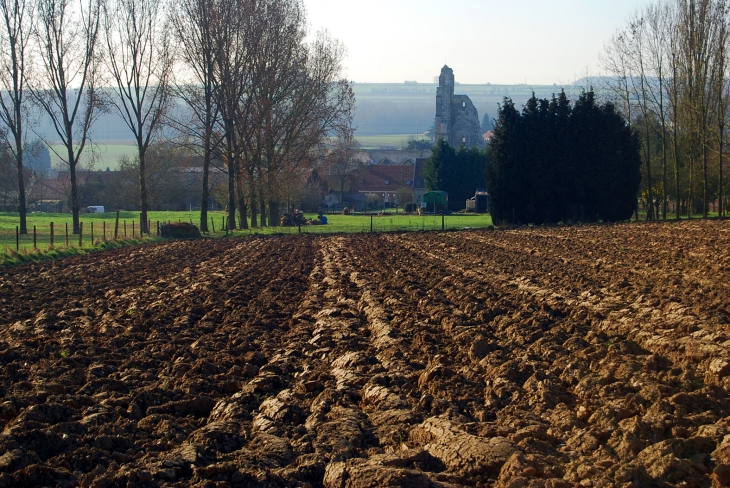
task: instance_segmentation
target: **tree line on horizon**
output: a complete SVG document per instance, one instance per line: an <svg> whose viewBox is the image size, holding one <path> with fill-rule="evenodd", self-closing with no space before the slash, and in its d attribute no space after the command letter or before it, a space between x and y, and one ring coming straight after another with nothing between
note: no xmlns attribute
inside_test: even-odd
<svg viewBox="0 0 730 488"><path fill-rule="evenodd" d="M728 60L730 37L730 3L726 0L659 0L636 11L622 28L618 29L606 46L602 61L607 76L605 90L616 107L626 118L630 126L641 135L642 183L639 197L645 207L647 219L667 219L672 212L675 218L697 214L707 217L712 209L722 216L727 213L727 180L724 169L726 165L728 109L730 105L730 74L728 70Z"/></svg>
<svg viewBox="0 0 730 488"><path fill-rule="evenodd" d="M139 194L141 231L148 232L146 214L149 204L148 152L171 141L202 161L200 230L207 231L211 168L221 169L227 176L226 208L229 229L248 225L247 212L253 225L277 225L281 188L297 178L327 150L327 144L339 134L351 132L355 100L350 83L343 76L344 47L324 30L309 38L304 5L300 0L83 0L78 6L68 0L0 0L0 120L4 149L11 155L16 169L20 232L27 233L24 164L33 131L30 113L37 110L48 120L62 149L47 144L70 173L70 196L74 233L78 233L80 205L77 175L81 153L93 143L90 132L101 114L115 113L122 118L137 149L134 161L126 166L135 169Z"/></svg>

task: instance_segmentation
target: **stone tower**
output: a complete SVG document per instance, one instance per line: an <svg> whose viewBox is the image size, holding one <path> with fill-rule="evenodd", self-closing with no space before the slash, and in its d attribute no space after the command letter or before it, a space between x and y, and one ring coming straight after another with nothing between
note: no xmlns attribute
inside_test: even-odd
<svg viewBox="0 0 730 488"><path fill-rule="evenodd" d="M437 88L436 103L436 115L435 122L436 140L442 138L448 142L450 139L451 117L451 104L454 94L454 79L453 70L446 65L442 68L439 80L439 87Z"/></svg>
<svg viewBox="0 0 730 488"><path fill-rule="evenodd" d="M445 65L441 71L436 98L435 134L436 140L443 139L453 147L458 148L462 145L468 147L480 147L484 144L477 110L467 95L454 95L454 88L455 84L453 70Z"/></svg>

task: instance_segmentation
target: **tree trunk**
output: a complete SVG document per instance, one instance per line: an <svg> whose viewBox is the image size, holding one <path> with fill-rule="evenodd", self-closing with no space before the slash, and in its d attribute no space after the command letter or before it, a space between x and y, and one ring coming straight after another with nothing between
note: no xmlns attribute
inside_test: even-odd
<svg viewBox="0 0 730 488"><path fill-rule="evenodd" d="M703 169L703 195L702 214L702 218L705 219L708 217L708 209L709 205L708 194L708 161L706 133L706 127L705 122L703 117L702 132L702 147Z"/></svg>
<svg viewBox="0 0 730 488"><path fill-rule="evenodd" d="M662 142L663 146L662 150L663 162L663 173L662 177L663 191L663 196L662 218L665 222L667 219L667 199L668 201L667 192L667 172L666 139L666 128L664 118L662 118Z"/></svg>
<svg viewBox="0 0 730 488"><path fill-rule="evenodd" d="M724 215L724 194L723 167L723 145L722 134L720 141L719 162L719 193L718 216L721 217Z"/></svg>
<svg viewBox="0 0 730 488"><path fill-rule="evenodd" d="M278 227L280 218L279 213L279 202L269 201L269 227Z"/></svg>
<svg viewBox="0 0 730 488"><path fill-rule="evenodd" d="M18 207L20 220L19 225L19 230L20 234L27 234L27 213L26 204L25 187L23 161L22 142L18 137L16 137L16 148L20 148L17 153L18 190Z"/></svg>
<svg viewBox="0 0 730 488"><path fill-rule="evenodd" d="M693 176L694 160L694 154L690 155L689 168L689 189L688 198L687 213L688 219L692 219L692 212L694 204Z"/></svg>
<svg viewBox="0 0 730 488"><path fill-rule="evenodd" d="M69 171L71 187L71 197L72 219L72 234L79 234L80 229L79 222L80 205L78 199L78 193L76 169L77 162L74 157L73 149L73 145L69 144L67 149L69 160ZM71 133L70 127L66 133Z"/></svg>
<svg viewBox="0 0 730 488"><path fill-rule="evenodd" d="M140 233L141 237L145 233L149 234L147 213L148 211L148 199L146 183L146 176L145 153L142 147L141 141L139 141L138 146L139 152L140 166L139 170L140 172L139 178L140 188L140 203L141 207L140 216Z"/></svg>
<svg viewBox="0 0 730 488"><path fill-rule="evenodd" d="M676 201L675 210L675 219L678 220L680 219L680 204L681 200L679 178L679 158L678 145L676 139L676 132L673 139L674 155L674 164L675 166L674 170L675 174L675 190L676 194L675 197Z"/></svg>
<svg viewBox="0 0 730 488"><path fill-rule="evenodd" d="M235 189L235 168L232 159L229 154L227 166L228 166L228 220L227 218L228 224L227 229L232 230L236 228L235 216L236 214Z"/></svg>
<svg viewBox="0 0 730 488"><path fill-rule="evenodd" d="M257 208L255 186L253 176L249 173L251 177L250 184L250 194L249 198L250 202L251 220L251 228L257 228Z"/></svg>
<svg viewBox="0 0 730 488"><path fill-rule="evenodd" d="M260 219L260 224L262 228L267 226L266 222L266 203L262 194L259 197Z"/></svg>
<svg viewBox="0 0 730 488"><path fill-rule="evenodd" d="M202 191L201 200L200 225L200 232L208 232L208 215L209 193L209 163L210 165L209 157L206 149L206 154L203 159Z"/></svg>
<svg viewBox="0 0 730 488"><path fill-rule="evenodd" d="M239 198L238 206L240 222L240 229L247 229L249 228L248 224L246 199L243 193L243 185L240 183L239 188L238 200Z"/></svg>
<svg viewBox="0 0 730 488"><path fill-rule="evenodd" d="M653 196L652 181L651 172L650 137L648 123L645 118L646 147L647 182L648 188L648 199L647 212L645 220L654 220L653 211Z"/></svg>

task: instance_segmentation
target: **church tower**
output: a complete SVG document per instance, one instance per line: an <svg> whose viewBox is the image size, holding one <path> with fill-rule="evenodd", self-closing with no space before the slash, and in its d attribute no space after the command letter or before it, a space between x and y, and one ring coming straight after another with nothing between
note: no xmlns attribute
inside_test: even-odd
<svg viewBox="0 0 730 488"><path fill-rule="evenodd" d="M435 122L436 140L442 138L446 141L450 141L451 117L451 108L454 91L454 77L453 70L446 65L442 68L439 80L439 87L437 88L436 105L436 115Z"/></svg>
<svg viewBox="0 0 730 488"><path fill-rule="evenodd" d="M458 148L463 145L467 148L483 146L484 140L481 133L478 112L468 95L454 95L455 82L453 70L445 65L441 71L436 97L435 134L436 141L442 139L453 147Z"/></svg>

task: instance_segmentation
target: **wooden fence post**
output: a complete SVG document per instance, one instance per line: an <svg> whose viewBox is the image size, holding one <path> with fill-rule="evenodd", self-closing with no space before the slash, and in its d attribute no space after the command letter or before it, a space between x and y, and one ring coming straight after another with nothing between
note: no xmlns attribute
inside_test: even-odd
<svg viewBox="0 0 730 488"><path fill-rule="evenodd" d="M50 247L53 248L54 246L54 224L52 221L50 224Z"/></svg>
<svg viewBox="0 0 730 488"><path fill-rule="evenodd" d="M119 221L120 213L118 209L116 212L115 226L114 233L114 239L117 240L118 238Z"/></svg>
<svg viewBox="0 0 730 488"><path fill-rule="evenodd" d="M123 223L123 236L126 240L127 236L127 231L126 220L124 220Z"/></svg>
<svg viewBox="0 0 730 488"><path fill-rule="evenodd" d="M370 232L373 232L373 216L371 213L370 218L371 216L370 223Z"/></svg>
<svg viewBox="0 0 730 488"><path fill-rule="evenodd" d="M136 237L135 230L135 222L136 221L132 220L132 238L134 238Z"/></svg>
<svg viewBox="0 0 730 488"><path fill-rule="evenodd" d="M19 252L19 228L20 227L16 226L16 252Z"/></svg>
<svg viewBox="0 0 730 488"><path fill-rule="evenodd" d="M91 244L93 247L94 243L94 224L92 220L91 225Z"/></svg>
<svg viewBox="0 0 730 488"><path fill-rule="evenodd" d="M157 235L158 237L161 236L161 231L160 222L158 219L157 224Z"/></svg>
<svg viewBox="0 0 730 488"><path fill-rule="evenodd" d="M103 223L103 240L106 241L106 230L105 221L101 222Z"/></svg>
<svg viewBox="0 0 730 488"><path fill-rule="evenodd" d="M445 228L445 215L446 214L442 213L442 230L446 229Z"/></svg>
<svg viewBox="0 0 730 488"><path fill-rule="evenodd" d="M215 230L214 219L211 215L211 220L212 230L214 234L215 232Z"/></svg>
<svg viewBox="0 0 730 488"><path fill-rule="evenodd" d="M83 246L83 223L81 222L79 222L79 248L82 248Z"/></svg>
<svg viewBox="0 0 730 488"><path fill-rule="evenodd" d="M36 227L34 224L33 229L33 243L34 249L37 249L37 238Z"/></svg>
<svg viewBox="0 0 730 488"><path fill-rule="evenodd" d="M65 226L65 245L67 249L69 246L69 240L68 227L68 223L66 223Z"/></svg>

